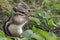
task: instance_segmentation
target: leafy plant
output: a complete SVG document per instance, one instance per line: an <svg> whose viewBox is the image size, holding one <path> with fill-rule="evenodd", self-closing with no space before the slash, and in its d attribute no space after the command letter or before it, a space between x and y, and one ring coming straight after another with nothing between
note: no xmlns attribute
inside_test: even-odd
<svg viewBox="0 0 60 40"><path fill-rule="evenodd" d="M6 18L7 14L9 15L11 12L12 8L14 5L14 4L19 2L24 4L29 8L31 9L30 16L31 14L31 20L26 24L26 28L29 30L25 30L25 28L23 34L22 32L23 38L18 38L18 40L60 40L60 38L59 37L55 37L57 36L52 32L50 31L52 30L56 27L59 27L60 25L60 0L0 0L0 17L1 15L0 20L1 24L0 22L1 26L3 22ZM4 32L0 30L0 40L12 40L11 37L6 37L4 33L2 33ZM28 27L30 28L27 28ZM30 31L30 29L31 29L31 30ZM48 32L47 33L47 31L48 31ZM15 39L16 39L16 38L15 37Z"/></svg>
<svg viewBox="0 0 60 40"><path fill-rule="evenodd" d="M44 40L57 40L55 35L51 32L46 32L40 29L33 27L33 31L37 34L38 34L44 38L46 39Z"/></svg>

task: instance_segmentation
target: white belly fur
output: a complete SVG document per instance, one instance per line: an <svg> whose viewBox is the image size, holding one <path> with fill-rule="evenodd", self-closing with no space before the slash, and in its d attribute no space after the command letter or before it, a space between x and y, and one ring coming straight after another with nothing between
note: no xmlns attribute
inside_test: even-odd
<svg viewBox="0 0 60 40"><path fill-rule="evenodd" d="M22 29L25 23L28 23L26 22L24 23L22 23L22 24L18 26L18 33L20 34L24 31Z"/></svg>

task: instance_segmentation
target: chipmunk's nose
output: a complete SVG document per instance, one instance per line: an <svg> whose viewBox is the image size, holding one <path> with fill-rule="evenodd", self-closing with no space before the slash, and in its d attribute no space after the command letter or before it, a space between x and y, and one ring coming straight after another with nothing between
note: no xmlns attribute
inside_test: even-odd
<svg viewBox="0 0 60 40"><path fill-rule="evenodd" d="M31 19L31 16L27 16L28 19Z"/></svg>

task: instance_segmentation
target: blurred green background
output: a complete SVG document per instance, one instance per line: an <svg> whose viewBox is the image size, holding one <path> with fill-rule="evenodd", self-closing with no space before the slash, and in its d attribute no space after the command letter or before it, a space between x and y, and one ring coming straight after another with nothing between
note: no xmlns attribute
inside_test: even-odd
<svg viewBox="0 0 60 40"><path fill-rule="evenodd" d="M60 0L0 0L0 40L13 40L11 38L13 37L7 36L7 38L2 30L2 27L4 22L6 19L11 13L12 9L16 3L23 3L24 4L31 9L33 9L33 11L30 11L30 14L32 18L32 20L30 20L25 26L27 27L24 27L24 32L22 33L23 37L24 38L18 38L18 40L60 40ZM15 39L17 39L16 37Z"/></svg>

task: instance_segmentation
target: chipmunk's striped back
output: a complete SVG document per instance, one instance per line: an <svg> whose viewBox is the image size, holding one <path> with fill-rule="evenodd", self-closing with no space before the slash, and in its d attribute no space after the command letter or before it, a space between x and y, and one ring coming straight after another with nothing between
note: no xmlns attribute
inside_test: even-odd
<svg viewBox="0 0 60 40"><path fill-rule="evenodd" d="M11 16L4 22L4 25L3 25L3 30L5 32L6 35L10 35L10 33L8 29L8 27L11 23L8 23L10 21ZM9 33L9 34L8 33Z"/></svg>

